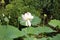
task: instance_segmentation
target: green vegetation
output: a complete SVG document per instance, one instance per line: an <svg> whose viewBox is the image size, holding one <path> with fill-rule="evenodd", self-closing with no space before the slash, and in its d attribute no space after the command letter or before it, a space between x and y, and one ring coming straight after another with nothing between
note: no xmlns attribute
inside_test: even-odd
<svg viewBox="0 0 60 40"><path fill-rule="evenodd" d="M25 40L60 40L60 4L59 6L60 2L59 0L7 0L9 1L5 0L1 0L0 3L0 40L22 40L20 39ZM26 14L24 16L26 15L27 17L23 18L25 17L22 18L22 14ZM33 17L34 18L31 18L31 14ZM30 14L28 13L26 12L30 12ZM30 17L27 16L29 15ZM26 24L27 21L27 26ZM24 19L26 18L26 20Z"/></svg>

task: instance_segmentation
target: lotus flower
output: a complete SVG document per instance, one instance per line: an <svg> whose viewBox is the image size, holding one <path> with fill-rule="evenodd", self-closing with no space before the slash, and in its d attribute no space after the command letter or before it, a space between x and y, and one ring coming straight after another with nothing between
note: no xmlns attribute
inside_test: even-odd
<svg viewBox="0 0 60 40"><path fill-rule="evenodd" d="M23 16L22 14L22 19L26 22L26 26L31 26L31 20L35 17L32 16L30 12L25 13Z"/></svg>

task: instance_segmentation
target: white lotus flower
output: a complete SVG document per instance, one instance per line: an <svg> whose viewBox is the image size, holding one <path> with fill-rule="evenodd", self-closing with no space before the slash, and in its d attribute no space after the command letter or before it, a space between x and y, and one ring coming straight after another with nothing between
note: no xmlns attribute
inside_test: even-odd
<svg viewBox="0 0 60 40"><path fill-rule="evenodd" d="M35 17L32 16L30 12L25 13L23 16L22 14L22 18L25 22L26 20L26 26L31 26L31 20Z"/></svg>

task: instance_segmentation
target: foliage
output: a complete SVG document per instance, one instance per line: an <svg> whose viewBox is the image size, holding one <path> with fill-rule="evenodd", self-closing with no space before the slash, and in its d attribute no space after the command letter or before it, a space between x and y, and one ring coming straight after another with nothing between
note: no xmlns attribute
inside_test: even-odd
<svg viewBox="0 0 60 40"><path fill-rule="evenodd" d="M60 40L60 34L56 34L58 35L54 36L55 37L51 39L53 40Z"/></svg>
<svg viewBox="0 0 60 40"><path fill-rule="evenodd" d="M55 20L51 20L48 24L54 27L59 27L60 29L60 20L59 20L53 19Z"/></svg>
<svg viewBox="0 0 60 40"><path fill-rule="evenodd" d="M22 34L17 28L16 28L12 26L8 25L0 25L0 40L13 40L11 39L16 38L23 35Z"/></svg>
<svg viewBox="0 0 60 40"><path fill-rule="evenodd" d="M58 0L8 0L11 2L8 4L6 4L4 0L0 1L0 6L1 4L0 9L0 40L13 40L15 38L21 37L25 40L59 40L60 38L59 39L60 35L60 16L59 17L60 13L60 1ZM21 15L27 12L31 12L31 13L34 17L33 21L32 19L31 22L32 26L30 27L27 26L25 25L25 21L23 21ZM51 18L50 16L52 16L53 20L49 20L51 21L46 25L43 24L45 23L41 24L42 19L40 18L43 17L43 23L45 19L46 18L41 15L42 13L43 15L46 14L47 16L46 15L47 18L46 19L50 17ZM27 27L26 28L22 28L20 27L25 27L25 26ZM57 29L59 30L57 31L53 29L55 28L56 30ZM48 36L46 35L50 35L53 37ZM54 37L53 33L54 34L56 35ZM55 27L53 28L52 28L50 27ZM21 28L21 30L17 30L20 29ZM59 20L55 20L58 19L59 19ZM3 15L4 13L4 17ZM49 21L48 19L47 21ZM53 34L51 34L52 32ZM14 26L11 26L12 25ZM51 26L48 26L49 25Z"/></svg>
<svg viewBox="0 0 60 40"><path fill-rule="evenodd" d="M22 29L23 32L29 34L34 34L39 35L37 34L44 33L55 32L55 31L48 27L39 27L35 28L31 27L26 28ZM42 31L41 32L41 30L42 30Z"/></svg>

